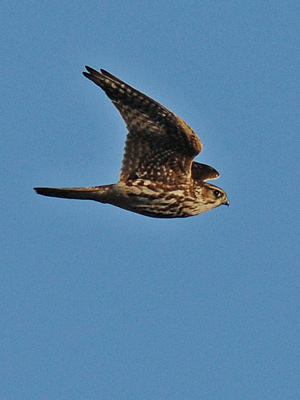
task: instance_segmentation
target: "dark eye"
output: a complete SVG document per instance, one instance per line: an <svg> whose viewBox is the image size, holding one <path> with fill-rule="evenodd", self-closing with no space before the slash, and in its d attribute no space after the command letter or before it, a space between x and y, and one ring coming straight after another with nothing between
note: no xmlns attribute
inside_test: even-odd
<svg viewBox="0 0 300 400"><path fill-rule="evenodd" d="M222 196L222 193L218 190L214 190L214 192L213 192L216 198L218 198Z"/></svg>

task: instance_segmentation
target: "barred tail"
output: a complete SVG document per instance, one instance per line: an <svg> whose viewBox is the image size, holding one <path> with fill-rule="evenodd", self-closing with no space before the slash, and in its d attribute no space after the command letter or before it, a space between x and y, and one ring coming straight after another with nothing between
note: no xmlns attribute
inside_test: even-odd
<svg viewBox="0 0 300 400"><path fill-rule="evenodd" d="M81 199L94 200L106 203L107 196L109 191L113 185L104 185L102 186L91 187L73 188L58 188L38 187L34 188L37 194L53 197L73 199Z"/></svg>

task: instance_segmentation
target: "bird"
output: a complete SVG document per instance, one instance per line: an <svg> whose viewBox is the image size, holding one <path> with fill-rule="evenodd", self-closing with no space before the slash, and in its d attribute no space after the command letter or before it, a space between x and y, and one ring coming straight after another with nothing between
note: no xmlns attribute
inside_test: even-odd
<svg viewBox="0 0 300 400"><path fill-rule="evenodd" d="M229 200L224 190L206 181L219 178L219 172L211 166L193 161L196 156L201 152L203 146L195 132L179 117L159 103L103 69L98 71L86 65L83 75L102 89L118 110L126 125L128 131L125 143L125 147L119 179L117 183L113 184L89 187L66 188L46 187L35 187L34 189L39 195L62 198L92 200L102 203L107 203L145 216L159 218L183 218L197 215L222 205L229 205Z"/></svg>

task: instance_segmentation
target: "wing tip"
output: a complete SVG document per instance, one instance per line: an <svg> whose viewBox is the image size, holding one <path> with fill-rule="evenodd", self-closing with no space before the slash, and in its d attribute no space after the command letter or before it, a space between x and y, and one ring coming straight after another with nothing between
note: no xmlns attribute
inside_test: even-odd
<svg viewBox="0 0 300 400"><path fill-rule="evenodd" d="M100 72L86 65L85 67L87 71L88 72L84 71L81 73L87 78L91 80L98 78L98 79L102 76Z"/></svg>
<svg viewBox="0 0 300 400"><path fill-rule="evenodd" d="M88 72L84 71L81 73L87 78L91 80L96 79L102 79L107 78L110 80L115 81L113 82L124 83L121 80L106 70L101 68L99 71L91 67L86 65L85 67L87 71Z"/></svg>

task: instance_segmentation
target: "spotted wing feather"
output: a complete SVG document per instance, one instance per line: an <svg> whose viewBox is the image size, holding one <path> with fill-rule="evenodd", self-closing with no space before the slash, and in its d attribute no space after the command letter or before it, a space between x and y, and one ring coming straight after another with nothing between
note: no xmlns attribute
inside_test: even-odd
<svg viewBox="0 0 300 400"><path fill-rule="evenodd" d="M124 181L141 178L164 182L169 184L178 183L190 178L192 161L202 148L201 141L187 124L174 114L154 100L128 85L116 77L104 70L97 71L87 66L87 72L82 73L88 78L102 88L119 111L127 126L128 132L120 176L120 181Z"/></svg>

